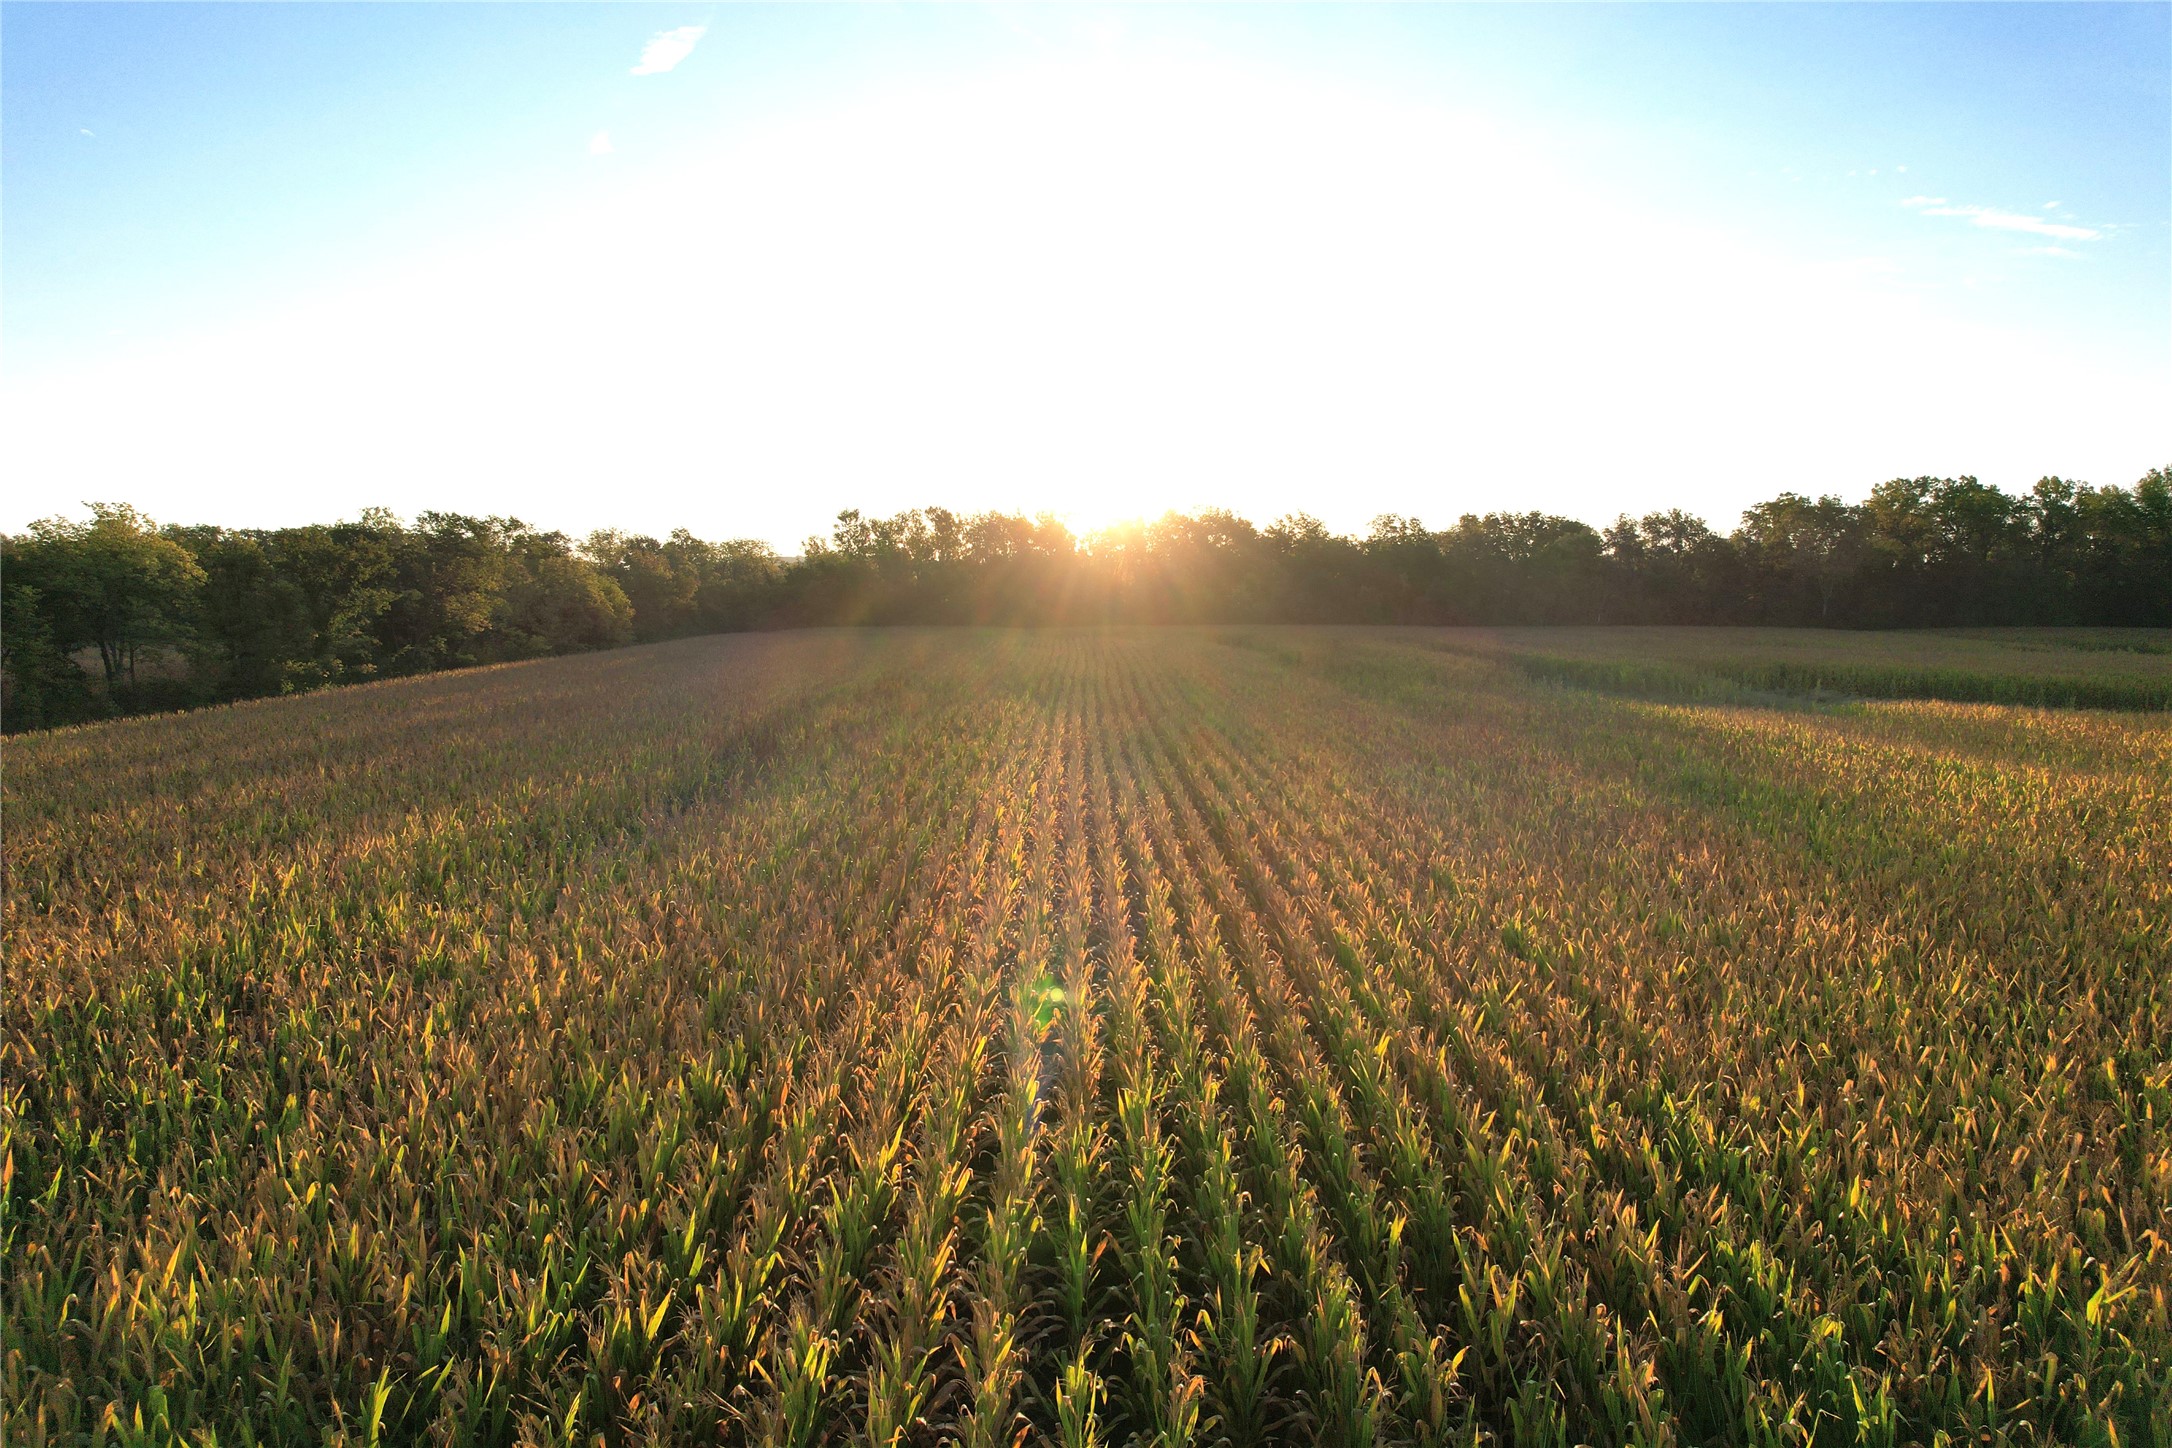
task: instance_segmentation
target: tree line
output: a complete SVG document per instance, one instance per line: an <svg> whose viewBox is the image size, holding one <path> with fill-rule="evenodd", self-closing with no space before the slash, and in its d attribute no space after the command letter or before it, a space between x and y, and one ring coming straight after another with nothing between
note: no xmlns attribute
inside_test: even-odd
<svg viewBox="0 0 2172 1448"><path fill-rule="evenodd" d="M1054 518L922 508L879 519L850 510L791 559L758 542L595 533L580 542L506 518L427 512L410 524L376 509L351 522L268 530L159 525L127 505L93 504L88 520L46 519L0 541L0 660L5 666L5 724L11 730L312 689L326 685L705 633L821 625L1253 622L1456 624L1642 623L1799 625L1853 628L2018 625L2172 626L2172 473L2158 468L2128 488L2044 478L2019 497L1968 477L1893 479L1858 503L1786 493L1751 508L1727 535L1677 509L1598 527L1541 512L1467 514L1440 531L1409 517L1382 515L1363 538L1335 534L1304 513L1261 527L1226 511L1177 514L1081 536Z"/></svg>

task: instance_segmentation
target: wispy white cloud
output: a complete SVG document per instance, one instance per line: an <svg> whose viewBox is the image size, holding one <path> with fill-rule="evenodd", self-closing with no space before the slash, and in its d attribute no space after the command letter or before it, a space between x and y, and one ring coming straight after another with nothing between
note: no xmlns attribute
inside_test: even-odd
<svg viewBox="0 0 2172 1448"><path fill-rule="evenodd" d="M612 154L615 149L608 129L597 132L588 142L587 151L589 155L600 156Z"/></svg>
<svg viewBox="0 0 2172 1448"><path fill-rule="evenodd" d="M1926 208L1923 214L1962 217L1979 227L2040 235L2065 240L2098 240L2103 233L2093 228L2049 221L2037 216L2009 212L1987 207L1969 205Z"/></svg>
<svg viewBox="0 0 2172 1448"><path fill-rule="evenodd" d="M2068 259L2081 259L2081 253L2056 244L2023 248L2020 254L2044 256Z"/></svg>
<svg viewBox="0 0 2172 1448"><path fill-rule="evenodd" d="M630 74L638 76L669 72L689 56L706 31L705 25L690 25L656 33L647 43L638 64L631 68Z"/></svg>
<svg viewBox="0 0 2172 1448"><path fill-rule="evenodd" d="M2037 235L2065 241L2091 241L2102 239L2103 231L2096 228L2049 220L2037 215L2017 213L1980 205L1949 203L1946 198L1918 195L1902 199L1901 205L1913 208L1923 215L1961 218L1978 227Z"/></svg>
<svg viewBox="0 0 2172 1448"><path fill-rule="evenodd" d="M79 134L85 137L95 138L95 132L88 128L79 128Z"/></svg>

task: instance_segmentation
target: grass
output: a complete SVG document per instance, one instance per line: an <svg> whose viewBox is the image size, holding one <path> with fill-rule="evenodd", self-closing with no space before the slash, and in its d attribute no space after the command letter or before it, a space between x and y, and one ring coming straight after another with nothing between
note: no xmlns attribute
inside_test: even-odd
<svg viewBox="0 0 2172 1448"><path fill-rule="evenodd" d="M1908 699L1777 710L1726 695L1562 686L1526 657L1628 665L1606 636L1293 629L1073 632L865 631L688 641L18 738L9 745L0 1049L0 1427L9 1443L1343 1443L2171 1443L2172 725L2161 715ZM1701 678L1733 658L1714 638L1655 639L1650 655ZM1939 635L1925 668L2041 649ZM1821 643L1749 635L1741 666L1807 658ZM2035 677L2094 677L2059 651ZM1878 642L1863 667L1903 667L1904 648ZM2115 673L2155 658L2098 649Z"/></svg>

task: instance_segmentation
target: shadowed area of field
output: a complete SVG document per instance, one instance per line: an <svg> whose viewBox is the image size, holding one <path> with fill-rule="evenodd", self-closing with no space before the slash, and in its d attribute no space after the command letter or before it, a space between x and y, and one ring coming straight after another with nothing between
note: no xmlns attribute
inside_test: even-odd
<svg viewBox="0 0 2172 1448"><path fill-rule="evenodd" d="M1507 659L1535 677L1581 686L1666 696L1717 699L1796 699L1894 698L2133 710L2172 708L2172 629L2106 629L1904 630L1852 633L1818 629L1617 627L1432 630L1436 648Z"/></svg>

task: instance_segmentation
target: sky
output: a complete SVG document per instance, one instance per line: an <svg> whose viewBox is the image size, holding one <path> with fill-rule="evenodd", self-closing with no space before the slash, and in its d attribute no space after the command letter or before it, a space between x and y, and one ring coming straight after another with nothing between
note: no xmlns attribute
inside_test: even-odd
<svg viewBox="0 0 2172 1448"><path fill-rule="evenodd" d="M1175 508L1225 507L1263 523L1299 510L1350 533L1388 512L1446 527L1463 512L1539 509L1594 521L1680 505L1722 527L1781 490L1859 498L1887 477L1966 474L2017 491L2044 474L2125 485L2172 454L2172 5L2095 3L1123 6L6 3L0 25L0 530L110 499L170 521L260 528L352 517L366 506L508 515L578 536L596 527L764 539L790 553L844 508L1054 511L1083 529Z"/></svg>

